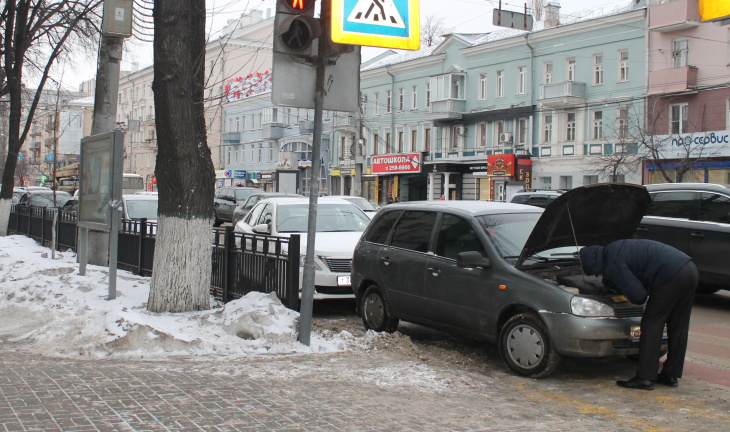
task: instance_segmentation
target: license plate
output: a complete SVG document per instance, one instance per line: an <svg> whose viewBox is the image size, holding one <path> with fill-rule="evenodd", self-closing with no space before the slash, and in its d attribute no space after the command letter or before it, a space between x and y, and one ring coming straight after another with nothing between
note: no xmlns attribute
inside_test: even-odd
<svg viewBox="0 0 730 432"><path fill-rule="evenodd" d="M640 326L631 326L630 333L630 339L635 342L640 340L641 329ZM662 339L667 339L668 337L667 331L667 327L665 324L663 332Z"/></svg>
<svg viewBox="0 0 730 432"><path fill-rule="evenodd" d="M337 278L337 282L338 286L350 286L351 284L350 276L338 276Z"/></svg>

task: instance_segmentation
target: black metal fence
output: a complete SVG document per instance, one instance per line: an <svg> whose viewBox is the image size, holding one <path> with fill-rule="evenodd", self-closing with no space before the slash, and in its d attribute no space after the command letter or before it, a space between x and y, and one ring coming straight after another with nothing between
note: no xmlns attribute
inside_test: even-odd
<svg viewBox="0 0 730 432"><path fill-rule="evenodd" d="M299 289L300 235L285 238L254 234L234 233L231 227L223 229L217 228L212 230L212 257L213 265L210 291L214 297L225 302L239 298L253 291L269 293L274 292L286 307L299 311ZM47 246L52 247L52 230L55 222L58 249L76 249L77 231L77 212L24 206L12 205L8 228L8 234L22 234L32 238ZM122 220L118 240L118 267L146 277L152 274L157 227L157 223L142 220Z"/></svg>

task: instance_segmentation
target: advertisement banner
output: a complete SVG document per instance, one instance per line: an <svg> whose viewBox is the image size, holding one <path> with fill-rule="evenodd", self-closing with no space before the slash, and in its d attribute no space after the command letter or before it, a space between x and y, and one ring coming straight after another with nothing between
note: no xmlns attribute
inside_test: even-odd
<svg viewBox="0 0 730 432"><path fill-rule="evenodd" d="M498 155L488 155L488 159L487 176L503 176L510 177L514 176L515 168L515 154L500 154Z"/></svg>
<svg viewBox="0 0 730 432"><path fill-rule="evenodd" d="M405 153L403 154L379 155L372 156L371 162L373 174L396 174L419 173L421 172L421 153Z"/></svg>
<svg viewBox="0 0 730 432"><path fill-rule="evenodd" d="M525 158L517 159L517 181L524 181L524 188L527 189L532 188L532 182L531 184L532 174L532 160Z"/></svg>

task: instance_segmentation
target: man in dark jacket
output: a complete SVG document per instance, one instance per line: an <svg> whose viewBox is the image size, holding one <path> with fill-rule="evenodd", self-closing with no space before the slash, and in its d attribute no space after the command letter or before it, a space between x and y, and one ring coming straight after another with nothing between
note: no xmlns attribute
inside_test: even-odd
<svg viewBox="0 0 730 432"><path fill-rule="evenodd" d="M677 378L681 378L686 351L692 303L698 280L697 269L689 256L674 248L655 241L631 239L614 241L604 246L590 246L582 248L580 255L583 271L588 275L603 275L603 281L605 285L625 295L633 303L639 305L647 302L641 322L640 349L636 377L616 383L621 387L649 390L654 390L654 382L674 387L678 385ZM661 349L661 341L665 323L668 330L668 354L661 373L657 373Z"/></svg>

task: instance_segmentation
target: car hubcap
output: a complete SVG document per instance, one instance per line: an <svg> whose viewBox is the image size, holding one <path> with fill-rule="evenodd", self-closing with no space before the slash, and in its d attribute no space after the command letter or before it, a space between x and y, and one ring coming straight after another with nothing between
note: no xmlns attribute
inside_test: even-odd
<svg viewBox="0 0 730 432"><path fill-rule="evenodd" d="M533 328L526 325L519 325L510 331L507 340L507 347L509 356L514 363L525 369L530 369L538 365L544 354L544 345L541 335Z"/></svg>
<svg viewBox="0 0 730 432"><path fill-rule="evenodd" d="M384 307L382 299L378 295L372 294L366 298L364 309L366 319L372 328L378 328L382 325L384 318Z"/></svg>

